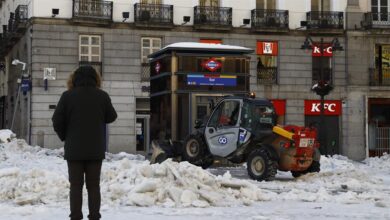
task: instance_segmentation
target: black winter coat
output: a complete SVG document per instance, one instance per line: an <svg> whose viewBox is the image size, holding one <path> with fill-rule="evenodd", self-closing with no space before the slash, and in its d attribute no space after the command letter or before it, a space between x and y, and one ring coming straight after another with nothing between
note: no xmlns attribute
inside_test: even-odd
<svg viewBox="0 0 390 220"><path fill-rule="evenodd" d="M53 116L52 119L54 129L61 141L65 141L65 154L64 158L67 160L99 160L105 158L105 128L106 124L115 121L117 114L112 105L111 100L108 94L95 86L78 86L63 93L59 101Z"/></svg>

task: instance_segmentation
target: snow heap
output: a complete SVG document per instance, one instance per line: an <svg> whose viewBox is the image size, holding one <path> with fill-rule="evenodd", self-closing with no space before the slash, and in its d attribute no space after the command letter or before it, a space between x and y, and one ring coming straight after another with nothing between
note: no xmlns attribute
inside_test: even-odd
<svg viewBox="0 0 390 220"><path fill-rule="evenodd" d="M168 160L161 164L150 165L143 157L122 153L115 155L108 155L108 160L104 162L101 179L101 191L104 202L112 205L147 206L180 207L199 207L248 205L255 201L270 199L267 192L263 192L256 185L245 180L233 179L229 173L222 176L216 176L201 168L185 162L179 163ZM0 202L12 202L19 205L34 204L52 204L67 202L69 186L66 163L63 159L63 150L52 150L30 146L23 140L16 140L0 145L0 196Z"/></svg>

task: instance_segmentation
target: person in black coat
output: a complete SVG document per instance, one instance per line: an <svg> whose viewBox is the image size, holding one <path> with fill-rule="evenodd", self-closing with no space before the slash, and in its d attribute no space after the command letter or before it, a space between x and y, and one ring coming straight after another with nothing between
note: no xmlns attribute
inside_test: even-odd
<svg viewBox="0 0 390 220"><path fill-rule="evenodd" d="M107 93L100 89L101 81L100 77L93 67L89 66L81 66L71 75L68 81L68 90L63 93L58 103L52 118L53 125L54 129L61 141L65 142L64 150L65 152L64 159L67 160L70 186L70 209L71 213L69 217L72 219L83 219L82 208L82 190L85 177L88 194L89 219L101 219L100 208L101 201L100 190L100 177L102 161L105 157L106 141L105 132L106 124L111 123L116 120L117 114Z"/></svg>

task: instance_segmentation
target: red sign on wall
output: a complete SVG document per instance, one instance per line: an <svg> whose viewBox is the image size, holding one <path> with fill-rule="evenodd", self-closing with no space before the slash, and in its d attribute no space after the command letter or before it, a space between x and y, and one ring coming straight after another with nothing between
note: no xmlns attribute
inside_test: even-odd
<svg viewBox="0 0 390 220"><path fill-rule="evenodd" d="M200 39L200 43L204 43L215 44L222 44L222 40L218 39Z"/></svg>
<svg viewBox="0 0 390 220"><path fill-rule="evenodd" d="M278 43L276 42L266 42L258 41L257 44L257 54L260 55L266 55L277 56L278 54Z"/></svg>
<svg viewBox="0 0 390 220"><path fill-rule="evenodd" d="M330 44L324 44L323 47L323 51L322 56L328 57L332 57L333 56L332 47ZM321 48L319 44L314 44L313 48L312 49L312 56L315 57L320 57L321 55Z"/></svg>
<svg viewBox="0 0 390 220"><path fill-rule="evenodd" d="M327 115L341 115L342 111L342 102L339 100L325 100L324 105L324 114ZM305 100L305 115L320 115L321 113L321 101L319 100Z"/></svg>
<svg viewBox="0 0 390 220"><path fill-rule="evenodd" d="M274 99L276 100L271 100L271 101L274 106L276 114L279 116L285 115L286 109L286 100L278 100Z"/></svg>

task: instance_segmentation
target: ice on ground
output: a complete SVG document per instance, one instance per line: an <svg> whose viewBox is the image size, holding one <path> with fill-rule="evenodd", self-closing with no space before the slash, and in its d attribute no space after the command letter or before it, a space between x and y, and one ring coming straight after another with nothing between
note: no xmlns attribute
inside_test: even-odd
<svg viewBox="0 0 390 220"><path fill-rule="evenodd" d="M0 143L7 143L11 141L11 139L15 138L16 136L11 130L5 129L4 130L0 130Z"/></svg>
<svg viewBox="0 0 390 220"><path fill-rule="evenodd" d="M362 163L351 161L342 156L321 157L321 172L306 175L296 179L292 178L290 173L279 172L276 180L271 182L258 182L246 179L236 179L228 171L222 175L213 175L209 171L185 162L179 163L169 160L162 163L150 165L149 161L145 161L143 156L121 153L119 154L107 154L107 158L103 164L101 179L101 190L104 203L112 207L131 206L153 206L173 208L178 207L222 207L249 206L259 201L288 201L341 203L339 204L371 203L376 207L390 207L390 184L389 175L390 159L389 155L379 158L369 158ZM12 203L20 206L32 204L47 204L52 205L67 204L69 187L66 163L63 158L63 149L52 150L34 146L29 146L24 140L14 139L7 143L0 144L0 203ZM247 172L242 166L242 172Z"/></svg>

